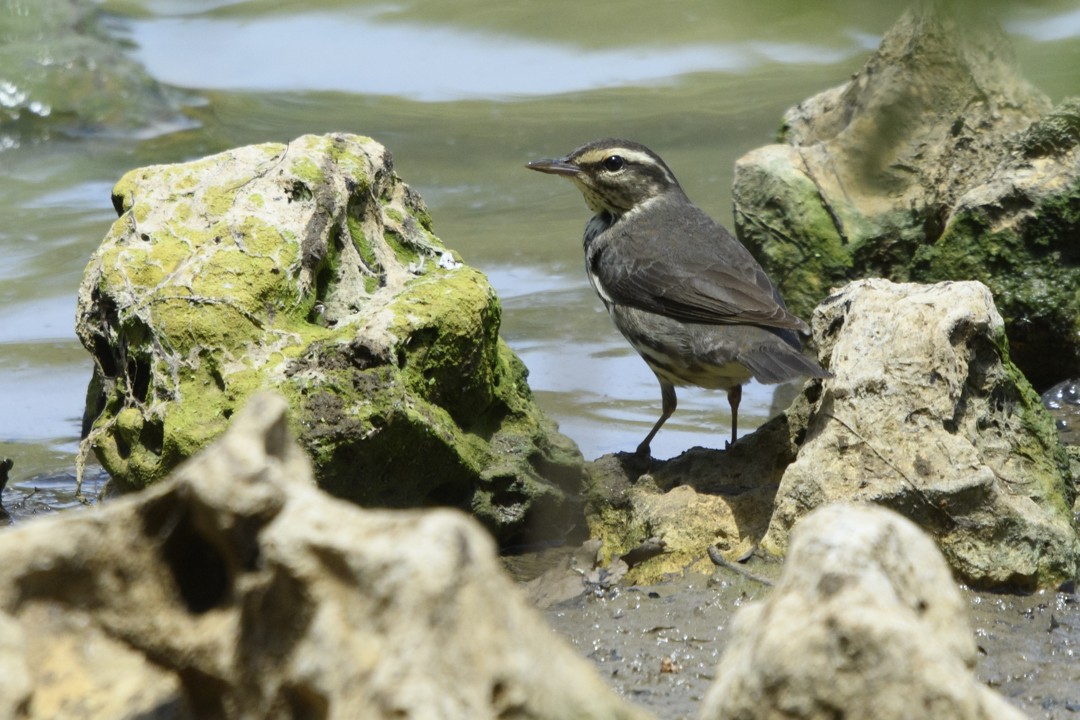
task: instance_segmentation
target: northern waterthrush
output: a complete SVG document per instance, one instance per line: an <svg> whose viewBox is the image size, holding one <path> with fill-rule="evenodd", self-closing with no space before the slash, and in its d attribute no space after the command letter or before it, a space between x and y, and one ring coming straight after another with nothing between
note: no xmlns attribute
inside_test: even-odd
<svg viewBox="0 0 1080 720"><path fill-rule="evenodd" d="M675 386L693 385L727 391L732 417L731 445L737 439L737 416L743 384L752 378L764 383L779 383L799 377L829 377L816 361L802 354L799 334L810 331L806 323L788 311L780 295L748 249L689 200L664 160L643 145L626 140L605 139L588 143L563 158L533 161L527 168L571 179L583 194L588 207L595 213L586 225L583 241L587 276L619 330L655 373L662 392L662 414L636 450L639 455L649 455L651 441L677 407Z"/></svg>

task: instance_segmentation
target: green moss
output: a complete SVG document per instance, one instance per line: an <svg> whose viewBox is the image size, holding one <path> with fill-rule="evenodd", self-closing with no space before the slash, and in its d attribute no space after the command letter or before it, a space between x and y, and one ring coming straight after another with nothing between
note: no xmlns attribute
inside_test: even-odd
<svg viewBox="0 0 1080 720"><path fill-rule="evenodd" d="M850 276L852 265L851 249L838 232L834 219L822 204L818 189L804 174L772 167L773 174L761 173L754 179L741 183L743 195L736 206L736 226L740 238L762 264L781 292L789 308L796 314L805 318L832 287Z"/></svg>
<svg viewBox="0 0 1080 720"><path fill-rule="evenodd" d="M1080 182L1071 187L1042 200L1037 208L1001 223L988 208L968 209L957 214L936 243L922 247L915 253L911 266L912 279L924 282L951 280L979 280L988 286L1005 321L1013 356L1036 387L1047 387L1064 377L1072 376L1080 362L1080 251L1071 240L1080 232L1080 210L1076 198L1080 197Z"/></svg>
<svg viewBox="0 0 1080 720"><path fill-rule="evenodd" d="M297 177L312 186L316 186L324 184L326 179L323 170L308 157L302 156L294 159L290 167L291 172Z"/></svg>
<svg viewBox="0 0 1080 720"><path fill-rule="evenodd" d="M170 185L177 194L184 193L194 190L200 186L200 178L194 173L184 173L175 178Z"/></svg>
<svg viewBox="0 0 1080 720"><path fill-rule="evenodd" d="M237 189L235 185L205 187L201 197L201 203L207 215L212 218L222 218L235 206L237 197Z"/></svg>
<svg viewBox="0 0 1080 720"><path fill-rule="evenodd" d="M357 189L363 194L367 194L370 186L369 171L370 173L369 156L362 152L355 152L351 149L358 143L365 145L375 142L368 136L350 136L350 143L339 142L339 138L333 136L327 137L309 136L319 147L320 151L325 153L335 164L347 170L360 184Z"/></svg>
<svg viewBox="0 0 1080 720"><path fill-rule="evenodd" d="M1009 359L1006 347L1003 356L1003 364L1010 384L1014 384L1018 391L1016 410L1023 431L1015 436L1019 444L1015 450L1015 455L1026 459L1025 467L1041 486L1029 489L1026 493L1041 505L1049 506L1053 512L1061 517L1070 517L1072 506L1076 499L1076 489L1073 483L1068 454L1061 442L1054 420L1042 403L1041 398L1016 366ZM1007 343L1002 332L1000 340L1003 346Z"/></svg>
<svg viewBox="0 0 1080 720"><path fill-rule="evenodd" d="M410 208L412 216L426 232L430 238L438 242L433 233L433 221L428 209L424 206L414 206Z"/></svg>
<svg viewBox="0 0 1080 720"><path fill-rule="evenodd" d="M393 251L399 262L405 265L412 265L418 262L422 256L416 249L403 243L399 234L391 230L384 232L383 239Z"/></svg>
<svg viewBox="0 0 1080 720"><path fill-rule="evenodd" d="M312 455L319 472L320 484L331 493L365 504L395 507L411 507L435 504L470 504L472 495L473 480L486 459L479 446L466 440L448 415L440 408L416 400L391 380L393 370L385 368L373 372L383 378L371 377L372 392L359 401L349 389L356 380L347 373L338 374L338 382L328 381L301 402L301 440ZM437 481L432 483L431 470L434 466L440 469Z"/></svg>
<svg viewBox="0 0 1080 720"><path fill-rule="evenodd" d="M369 239L365 235L361 223L354 217L350 214L347 221L347 225L352 239L361 257L369 269L380 273L382 269Z"/></svg>
<svg viewBox="0 0 1080 720"><path fill-rule="evenodd" d="M1020 151L1027 157L1038 157L1054 155L1063 155L1080 143L1080 98L1070 98L1032 124L1019 138L1016 144Z"/></svg>
<svg viewBox="0 0 1080 720"><path fill-rule="evenodd" d="M403 368L404 381L418 395L449 410L454 419L468 428L491 406L497 357L497 337L501 311L482 274L470 268L461 268L451 271L436 271L412 281L407 290L391 307L399 321L398 333L408 335L407 349L409 360Z"/></svg>

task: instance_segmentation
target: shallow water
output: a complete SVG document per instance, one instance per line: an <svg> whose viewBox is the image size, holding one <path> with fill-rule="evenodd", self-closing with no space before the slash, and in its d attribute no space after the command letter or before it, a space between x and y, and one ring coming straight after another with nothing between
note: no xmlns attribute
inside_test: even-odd
<svg viewBox="0 0 1080 720"><path fill-rule="evenodd" d="M67 67L60 67L52 84L22 94L12 65L0 63L0 454L16 461L3 503L19 517L75 505L73 473L90 360L73 333L75 297L85 263L115 218L109 190L126 170L144 165L188 160L243 144L291 139L302 134L347 131L373 136L393 151L397 170L428 202L439 237L490 276L505 306L503 335L526 362L538 400L589 458L634 447L658 415L659 393L652 375L615 332L583 275L579 237L588 213L572 186L524 170L526 161L565 153L585 141L610 134L635 138L661 152L696 203L730 227L732 164L744 152L771 141L785 108L849 78L901 11L900 3L695 0L686 2L553 0L546 3L418 0L400 2L169 0L87 0L81 29L171 87L163 89L132 79L106 87L118 97L86 97L63 85ZM1051 629L1044 610L1020 610L1029 599L994 599L986 636L1000 636L999 623L1018 633L1000 647L989 640L985 679L1024 701L1033 717L1064 717L1075 708L1075 603L1051 612L1059 626ZM1080 92L1080 11L1076 2L1048 1L1031 6L1002 2L978 4L999 14L1027 76L1055 100ZM652 444L657 457L671 457L694 445L720 446L730 423L723 393L683 390L678 411ZM698 628L676 636L653 619L648 641L661 650L679 648L684 674L660 678L644 659L639 670L654 686L616 685L636 701L707 678L718 657L715 645L698 644ZM552 621L588 654L611 652L592 632L592 610L610 614L618 634L617 606L596 601ZM739 425L747 433L775 412L774 389L751 385L744 396ZM710 590L700 588L640 604L664 608L656 617L695 619ZM47 6L49 0L13 0L0 6L0 47L29 39L11 30L14 16ZM62 41L46 33L35 40L36 63L59 62ZM94 498L105 480L93 467L84 490ZM1038 714L1042 677L1050 677L1049 708ZM148 111L110 114L99 108L138 106L145 98ZM992 664L1020 647L1030 648L1010 666ZM1023 667L1058 669L1035 679Z"/></svg>

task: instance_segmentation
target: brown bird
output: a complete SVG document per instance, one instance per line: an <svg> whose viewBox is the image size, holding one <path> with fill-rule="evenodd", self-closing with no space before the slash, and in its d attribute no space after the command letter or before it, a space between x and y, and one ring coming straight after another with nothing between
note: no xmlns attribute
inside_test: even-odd
<svg viewBox="0 0 1080 720"><path fill-rule="evenodd" d="M731 445L737 439L737 415L743 384L752 378L764 383L779 383L799 377L831 377L816 361L802 354L799 333L809 333L808 324L788 311L780 295L756 260L740 242L690 201L665 162L645 146L625 139L602 139L584 145L562 158L528 162L529 169L565 177L578 187L594 215L586 225L583 242L587 276L619 330L655 373L662 392L662 414L636 450L639 455L648 456L652 439L677 407L675 386L691 385L726 390L732 414Z"/></svg>

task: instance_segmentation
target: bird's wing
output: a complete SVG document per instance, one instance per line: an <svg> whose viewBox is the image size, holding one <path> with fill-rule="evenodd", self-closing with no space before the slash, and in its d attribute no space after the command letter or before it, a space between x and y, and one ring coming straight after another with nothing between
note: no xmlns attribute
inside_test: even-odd
<svg viewBox="0 0 1080 720"><path fill-rule="evenodd" d="M808 332L807 324L788 311L764 271L746 248L725 229L702 212L694 208L661 232L643 230L639 224L617 222L597 239L589 249L589 265L596 281L611 301L688 322L711 324L750 324ZM709 238L706 242L685 242L682 237Z"/></svg>

